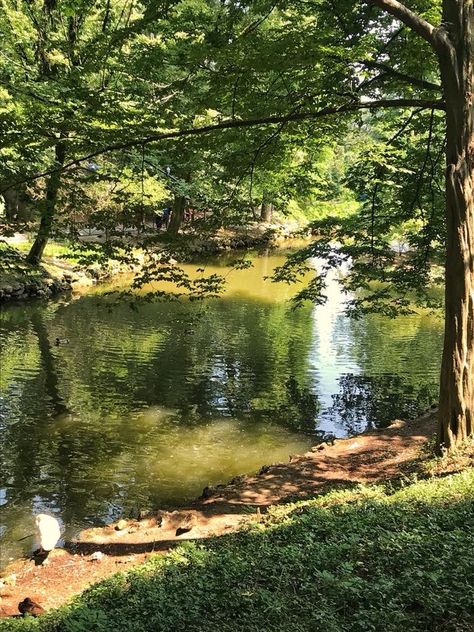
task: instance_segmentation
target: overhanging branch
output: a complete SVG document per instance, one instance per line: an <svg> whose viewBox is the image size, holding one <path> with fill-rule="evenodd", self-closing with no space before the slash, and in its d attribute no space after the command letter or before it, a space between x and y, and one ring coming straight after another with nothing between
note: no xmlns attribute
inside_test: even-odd
<svg viewBox="0 0 474 632"><path fill-rule="evenodd" d="M399 20L427 41L433 46L435 46L437 28L404 5L396 0L369 0L369 5L373 5L377 6Z"/></svg>
<svg viewBox="0 0 474 632"><path fill-rule="evenodd" d="M380 70L387 74L399 79L404 82L414 85L427 90L442 91L441 85L422 79L417 78L397 70L386 64L380 62L369 60L363 60L356 62L365 66L370 69L371 68Z"/></svg>
<svg viewBox="0 0 474 632"><path fill-rule="evenodd" d="M161 141L193 136L205 135L220 130L237 129L255 127L266 125L277 125L283 123L310 120L343 113L365 110L392 108L407 108L412 107L424 109L432 109L445 110L445 103L441 100L431 100L402 98L400 99L383 99L365 102L353 103L347 103L337 106L329 106L316 111L296 112L284 115L277 115L252 119L237 120L233 119L210 125L162 133L152 134L144 138L130 140L105 146L79 158L72 160L60 167L54 168L31 176L18 181L1 190L0 194L9 189L18 185L51 175L59 171L65 171L78 166L83 162L90 160L106 153L124 150Z"/></svg>

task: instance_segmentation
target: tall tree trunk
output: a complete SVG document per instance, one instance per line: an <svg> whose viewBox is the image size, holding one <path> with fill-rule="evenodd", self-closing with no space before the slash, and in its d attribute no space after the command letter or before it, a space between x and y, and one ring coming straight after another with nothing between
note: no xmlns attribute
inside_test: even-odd
<svg viewBox="0 0 474 632"><path fill-rule="evenodd" d="M171 217L167 230L167 232L174 235L178 234L184 219L185 210L186 206L186 198L182 196L175 196Z"/></svg>
<svg viewBox="0 0 474 632"><path fill-rule="evenodd" d="M38 265L41 260L50 235L56 209L58 193L61 179L61 171L59 170L50 175L47 185L45 202L40 222L38 233L27 257L27 261L33 265ZM60 168L64 164L65 158L65 147L63 142L58 142L55 147L55 167Z"/></svg>
<svg viewBox="0 0 474 632"><path fill-rule="evenodd" d="M17 219L18 210L19 196L18 191L13 187L5 190L2 195L4 201L5 207L5 216L7 221L11 222Z"/></svg>
<svg viewBox="0 0 474 632"><path fill-rule="evenodd" d="M263 222L269 223L272 221L273 211L273 203L264 200L262 203L261 207L260 216L260 220Z"/></svg>
<svg viewBox="0 0 474 632"><path fill-rule="evenodd" d="M25 192L16 187L12 187L4 191L2 195L5 203L5 215L7 220L13 222L27 219L28 212L27 211L27 198Z"/></svg>
<svg viewBox="0 0 474 632"><path fill-rule="evenodd" d="M438 49L444 93L447 110L446 220L447 224L445 310L445 334L440 383L439 421L438 443L440 448L453 448L474 433L474 9L472 0L444 0L443 29L439 42Z"/></svg>

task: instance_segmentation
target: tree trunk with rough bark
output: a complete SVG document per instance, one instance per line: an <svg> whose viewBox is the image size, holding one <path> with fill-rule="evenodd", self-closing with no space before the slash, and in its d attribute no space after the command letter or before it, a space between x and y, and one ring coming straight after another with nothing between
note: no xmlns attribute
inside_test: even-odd
<svg viewBox="0 0 474 632"><path fill-rule="evenodd" d="M5 205L5 216L7 220L11 222L24 221L28 219L29 211L28 213L27 197L24 190L22 190L17 187L12 187L5 190L2 195Z"/></svg>
<svg viewBox="0 0 474 632"><path fill-rule="evenodd" d="M174 202L170 220L167 231L171 234L177 235L179 231L183 222L186 206L186 198L182 196L175 196Z"/></svg>
<svg viewBox="0 0 474 632"><path fill-rule="evenodd" d="M439 29L436 46L439 59L447 114L446 221L447 226L446 249L445 319L445 333L440 385L438 445L440 449L449 449L457 445L474 433L474 8L472 0L445 0L443 4L443 27Z"/></svg>
<svg viewBox="0 0 474 632"><path fill-rule="evenodd" d="M263 201L261 206L260 215L260 219L262 222L269 223L272 221L273 211L273 203L265 201Z"/></svg>
<svg viewBox="0 0 474 632"><path fill-rule="evenodd" d="M40 264L46 246L49 239L57 205L57 201L61 178L61 171L58 170L50 175L47 185L45 202L41 217L38 233L32 246L27 256L27 262L35 266ZM55 147L55 167L60 168L63 166L65 159L65 148L64 143L58 142Z"/></svg>

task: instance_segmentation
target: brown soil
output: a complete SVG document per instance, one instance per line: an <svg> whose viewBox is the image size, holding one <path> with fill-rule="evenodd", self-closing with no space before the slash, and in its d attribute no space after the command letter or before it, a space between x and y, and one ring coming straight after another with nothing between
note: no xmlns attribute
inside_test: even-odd
<svg viewBox="0 0 474 632"><path fill-rule="evenodd" d="M236 530L246 522L257 519L261 511L271 504L314 495L328 487L353 485L359 483L370 483L396 477L410 470L420 454L420 449L435 430L435 416L434 412L409 423L398 421L385 430L368 432L351 439L336 440L334 444L317 446L308 453L291 457L290 462L264 466L258 475L237 477L228 484L205 490L204 498L196 500L192 505L169 512L159 511L140 520L121 521L116 525L83 531L78 541L66 543L65 548L52 551L46 564L38 565L32 560L18 560L7 568L0 579L0 616L10 616L18 613L18 603L26 597L30 597L47 609L59 606L97 581L116 572L141 563L152 553L163 553L183 540L212 538Z"/></svg>

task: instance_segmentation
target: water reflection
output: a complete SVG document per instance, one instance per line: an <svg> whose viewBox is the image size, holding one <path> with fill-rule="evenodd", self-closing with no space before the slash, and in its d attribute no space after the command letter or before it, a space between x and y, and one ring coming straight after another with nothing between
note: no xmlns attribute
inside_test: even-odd
<svg viewBox="0 0 474 632"><path fill-rule="evenodd" d="M236 474L255 471L263 463L288 459L288 454L303 451L314 441L311 435L317 428L343 436L427 406L436 389L442 323L432 316L414 316L388 321L378 316L350 322L342 312L342 298L333 284L327 306L291 311L285 301L294 289L264 281L263 277L283 261L281 255L256 258L254 269L232 272L224 297L201 304L144 304L136 313L125 304L115 306L98 291L70 302L5 307L1 315L0 430L0 531L3 535L1 562L32 543L15 541L30 532L35 512L54 511L72 533L85 524L107 522L139 506L179 502L197 495L205 485L224 481ZM56 347L56 337L68 342Z"/></svg>
<svg viewBox="0 0 474 632"><path fill-rule="evenodd" d="M418 386L406 384L402 377L395 375L383 375L372 376L348 374L339 378L339 392L333 395L333 405L329 407L326 413L334 423L345 429L348 435L355 434L364 430L387 425L396 417L403 419L413 419L422 411L426 410L436 399L437 388L435 383L422 384Z"/></svg>

